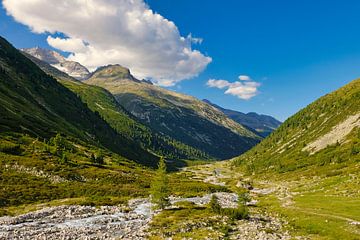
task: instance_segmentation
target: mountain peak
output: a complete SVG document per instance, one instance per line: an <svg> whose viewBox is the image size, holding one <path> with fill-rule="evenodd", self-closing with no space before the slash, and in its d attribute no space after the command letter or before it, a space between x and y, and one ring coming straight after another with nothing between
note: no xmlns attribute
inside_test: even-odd
<svg viewBox="0 0 360 240"><path fill-rule="evenodd" d="M93 72L89 78L94 79L101 80L99 81L114 82L112 83L119 82L125 80L129 80L134 82L141 83L151 84L152 86L152 82L149 80L139 80L133 76L128 68L124 67L119 64L112 64L100 67L94 72L94 74Z"/></svg>
<svg viewBox="0 0 360 240"><path fill-rule="evenodd" d="M84 66L77 62L73 61L69 61L59 53L55 51L49 49L45 49L37 46L38 47L22 49L20 50L38 59L51 65L59 70L68 74L68 75L73 77L79 80L82 80L87 79L90 73L88 69Z"/></svg>
<svg viewBox="0 0 360 240"><path fill-rule="evenodd" d="M31 48L21 49L21 51L25 52L41 60L50 64L56 64L65 62L66 60L62 55L55 51L48 49L41 48L37 46L38 47Z"/></svg>

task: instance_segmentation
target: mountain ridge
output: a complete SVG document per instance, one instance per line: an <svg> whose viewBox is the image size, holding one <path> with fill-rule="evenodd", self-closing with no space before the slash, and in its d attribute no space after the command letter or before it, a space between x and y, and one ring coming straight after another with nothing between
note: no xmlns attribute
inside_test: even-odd
<svg viewBox="0 0 360 240"><path fill-rule="evenodd" d="M253 171L272 171L276 170L282 172L291 171L318 164L321 166L331 164L340 164L343 162L351 162L360 160L360 79L357 79L335 91L328 94L320 98L303 109L285 121L274 133L248 152L235 160L237 164L242 165L243 164Z"/></svg>
<svg viewBox="0 0 360 240"><path fill-rule="evenodd" d="M281 125L281 122L273 117L268 115L260 114L259 114L255 112L243 113L238 111L227 109L224 108L218 105L213 103L207 99L203 99L203 101L213 106L221 111L227 116L237 122L245 126L250 130L263 137L266 137L271 134L271 132L277 128Z"/></svg>
<svg viewBox="0 0 360 240"><path fill-rule="evenodd" d="M20 50L34 57L51 65L59 70L64 72L78 80L84 80L88 78L90 74L89 70L84 66L77 62L73 61L69 61L65 59L62 55L55 51L43 48L37 47L33 47L35 48L25 48Z"/></svg>
<svg viewBox="0 0 360 240"><path fill-rule="evenodd" d="M93 112L71 91L56 81L56 79L46 74L34 63L4 39L0 37L0 60L1 76L0 87L1 91L0 98L1 103L0 110L0 129L4 132L9 132L27 133L33 136L39 137L47 139L54 136L59 132L79 139L82 141L105 147L129 159L152 165L156 162L156 157L145 151L139 146L116 133L97 113Z"/></svg>
<svg viewBox="0 0 360 240"><path fill-rule="evenodd" d="M155 154L164 156L169 159L181 160L186 159L193 160L197 159L204 160L210 160L211 158L207 154L180 142L175 140L168 136L154 131L153 130L137 121L135 117L125 109L118 103L110 92L103 88L96 86L90 85L80 82L57 69L47 63L42 61L35 57L23 52L22 53L37 65L46 73L54 77L63 85L78 95L85 104L94 112L98 112L103 119L120 134L132 141L134 141L142 146L145 150L149 150ZM180 161L174 161L174 165L182 166L180 165L184 164Z"/></svg>
<svg viewBox="0 0 360 240"><path fill-rule="evenodd" d="M101 68L93 73L92 75L85 83L102 87L110 91L124 108L135 116L143 123L158 131L170 136L179 141L209 153L218 158L226 158L233 157L236 152L239 153L244 152L257 143L261 138L241 125L226 117L223 113L211 106L193 97L170 91L148 83L138 80L132 76L128 76L129 70L118 65L110 65ZM226 154L226 149L230 150L231 154ZM217 141L222 143L217 145ZM215 144L215 148L210 144Z"/></svg>

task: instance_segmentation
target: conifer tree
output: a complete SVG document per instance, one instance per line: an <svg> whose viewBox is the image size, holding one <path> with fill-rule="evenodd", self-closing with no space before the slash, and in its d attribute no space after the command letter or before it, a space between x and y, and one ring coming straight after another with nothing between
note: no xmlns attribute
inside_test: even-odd
<svg viewBox="0 0 360 240"><path fill-rule="evenodd" d="M161 157L159 162L157 171L153 181L151 185L151 199L152 203L156 205L156 208L163 209L167 206L169 205L169 201L168 197L169 193L168 186L168 180L166 166L165 161L163 157Z"/></svg>

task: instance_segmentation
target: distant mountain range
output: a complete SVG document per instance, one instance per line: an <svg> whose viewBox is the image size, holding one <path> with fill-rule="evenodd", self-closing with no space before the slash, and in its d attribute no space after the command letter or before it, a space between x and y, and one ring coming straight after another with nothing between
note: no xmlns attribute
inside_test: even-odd
<svg viewBox="0 0 360 240"><path fill-rule="evenodd" d="M278 121L278 120L271 116L259 114L252 112L246 114L244 113L228 109L223 108L213 103L206 99L203 100L203 101L213 106L221 111L227 116L242 125L246 127L250 130L263 137L266 137L272 132L280 126L282 122Z"/></svg>
<svg viewBox="0 0 360 240"><path fill-rule="evenodd" d="M51 65L61 71L64 72L70 76L75 78L79 80L83 80L89 77L90 73L88 69L84 66L77 62L71 61L66 60L62 55L55 51L50 50L37 47L33 47L35 48L21 49L21 50L26 53L31 55Z"/></svg>
<svg viewBox="0 0 360 240"><path fill-rule="evenodd" d="M137 79L131 74L130 70L119 65L111 65L98 68L95 72L91 73L79 63L66 61L66 59L57 52L36 47L38 48L22 49L23 54L37 64L43 71L59 80L62 84L79 96L82 100L93 111L99 113L104 120L121 135L150 151L156 154L163 155L173 158L190 159L225 159L234 157L248 150L255 145L265 136L278 126L280 122L269 116L258 115L254 113L244 114L221 108L207 101L201 101L193 97L178 93L153 85L150 81ZM65 68L71 64L77 66L76 71L70 68ZM83 80L83 84L75 80Z"/></svg>
<svg viewBox="0 0 360 240"><path fill-rule="evenodd" d="M137 79L130 74L129 70L119 65L112 65L98 69L91 76L85 83L105 88L114 95L119 104L136 117L138 121L156 131L171 137L171 138L200 150L215 158L222 159L230 158L246 151L259 142L261 138L241 125L225 116L222 112L203 102L193 97L167 90L162 88Z"/></svg>

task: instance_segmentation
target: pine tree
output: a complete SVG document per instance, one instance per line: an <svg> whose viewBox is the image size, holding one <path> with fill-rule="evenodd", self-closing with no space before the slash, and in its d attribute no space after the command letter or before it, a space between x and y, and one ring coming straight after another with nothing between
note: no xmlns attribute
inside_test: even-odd
<svg viewBox="0 0 360 240"><path fill-rule="evenodd" d="M211 199L209 203L209 208L215 213L219 214L221 211L221 207L218 201L218 199L216 195L212 195Z"/></svg>
<svg viewBox="0 0 360 240"><path fill-rule="evenodd" d="M156 208L163 209L167 206L169 205L169 201L168 197L169 193L168 186L168 180L166 166L165 161L163 157L161 157L159 162L157 171L153 181L151 185L151 199L152 203L156 205Z"/></svg>

